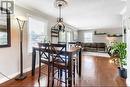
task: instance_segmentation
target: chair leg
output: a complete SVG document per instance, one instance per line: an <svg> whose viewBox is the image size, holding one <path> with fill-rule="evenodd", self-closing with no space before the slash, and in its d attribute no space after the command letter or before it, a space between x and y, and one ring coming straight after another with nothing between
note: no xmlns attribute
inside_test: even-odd
<svg viewBox="0 0 130 87"><path fill-rule="evenodd" d="M50 66L48 64L48 85L47 86L49 87L50 77Z"/></svg>
<svg viewBox="0 0 130 87"><path fill-rule="evenodd" d="M38 82L40 82L41 71L41 67L39 65L39 71Z"/></svg>
<svg viewBox="0 0 130 87"><path fill-rule="evenodd" d="M60 84L63 85L61 84L62 78L62 69L60 69Z"/></svg>
<svg viewBox="0 0 130 87"><path fill-rule="evenodd" d="M75 62L77 61L74 61L73 66L73 83L75 86Z"/></svg>
<svg viewBox="0 0 130 87"><path fill-rule="evenodd" d="M65 87L67 87L67 73L65 68Z"/></svg>
<svg viewBox="0 0 130 87"><path fill-rule="evenodd" d="M59 80L60 76L60 69L58 69L58 76L57 74ZM59 83L59 82L58 80L57 83L57 87Z"/></svg>
<svg viewBox="0 0 130 87"><path fill-rule="evenodd" d="M78 59L76 59L76 69L78 74L79 72L78 66L79 64L78 63Z"/></svg>
<svg viewBox="0 0 130 87"><path fill-rule="evenodd" d="M52 87L54 87L54 66L52 66Z"/></svg>
<svg viewBox="0 0 130 87"><path fill-rule="evenodd" d="M60 70L58 68L58 79L60 76Z"/></svg>
<svg viewBox="0 0 130 87"><path fill-rule="evenodd" d="M40 82L41 72L41 57L39 60L39 73L38 82Z"/></svg>

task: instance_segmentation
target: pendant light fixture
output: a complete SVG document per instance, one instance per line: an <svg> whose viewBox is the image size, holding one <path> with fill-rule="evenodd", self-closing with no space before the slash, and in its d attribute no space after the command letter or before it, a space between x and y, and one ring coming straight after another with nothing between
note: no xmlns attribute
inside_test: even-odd
<svg viewBox="0 0 130 87"><path fill-rule="evenodd" d="M63 31L64 33L65 29L65 26L63 20L63 18L61 16L61 10L66 4L67 6L67 2L64 0L56 0L55 4L56 6L57 8L58 6L59 12L59 17L57 19L57 23L51 28L56 30L60 31L58 32Z"/></svg>

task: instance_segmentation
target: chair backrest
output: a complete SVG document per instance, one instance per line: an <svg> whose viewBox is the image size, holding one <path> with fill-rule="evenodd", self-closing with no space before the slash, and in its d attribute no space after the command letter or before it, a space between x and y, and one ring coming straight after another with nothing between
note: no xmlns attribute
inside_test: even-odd
<svg viewBox="0 0 130 87"><path fill-rule="evenodd" d="M48 59L49 58L48 53L49 47L49 43L38 43L39 49L39 54L40 58L43 58Z"/></svg>
<svg viewBox="0 0 130 87"><path fill-rule="evenodd" d="M76 42L76 45L74 46L78 47L82 47L82 43L80 42Z"/></svg>
<svg viewBox="0 0 130 87"><path fill-rule="evenodd" d="M45 47L46 49L49 45L49 43L38 43L39 48Z"/></svg>
<svg viewBox="0 0 130 87"><path fill-rule="evenodd" d="M66 42L58 42L58 44L66 44Z"/></svg>
<svg viewBox="0 0 130 87"><path fill-rule="evenodd" d="M67 48L66 50L66 44L52 44L50 45L51 49L51 54L53 55L53 59L52 57L53 62L56 62L65 63L66 65L67 61L66 52Z"/></svg>
<svg viewBox="0 0 130 87"><path fill-rule="evenodd" d="M76 47L76 42L68 42L69 47Z"/></svg>

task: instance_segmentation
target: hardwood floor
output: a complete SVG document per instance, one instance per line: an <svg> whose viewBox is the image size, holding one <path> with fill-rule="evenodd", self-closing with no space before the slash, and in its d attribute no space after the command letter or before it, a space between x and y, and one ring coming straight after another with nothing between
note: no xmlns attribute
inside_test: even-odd
<svg viewBox="0 0 130 87"><path fill-rule="evenodd" d="M89 87L107 87L105 86L114 87L126 87L125 79L121 78L118 76L118 72L116 66L114 66L114 65L110 63L110 58L99 57L95 57L91 56L82 55L82 74L81 78L78 78L78 76L76 76L76 87L82 87L80 86ZM2 84L0 84L0 87L43 87L47 85L47 72L45 68L48 68L46 67L45 66L43 71L44 73L41 78L40 84L38 84L38 70L36 70L36 74L37 73L35 76L31 76L31 72L28 72L27 74L27 78L25 80L21 81L17 81L13 79L6 82Z"/></svg>

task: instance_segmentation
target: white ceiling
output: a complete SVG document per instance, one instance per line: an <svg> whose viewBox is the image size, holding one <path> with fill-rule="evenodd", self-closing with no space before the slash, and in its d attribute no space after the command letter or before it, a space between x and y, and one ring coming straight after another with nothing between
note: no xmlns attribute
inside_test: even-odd
<svg viewBox="0 0 130 87"><path fill-rule="evenodd" d="M113 28L117 28L121 27L121 17L120 13L124 7L125 5L125 1L119 0L67 0L68 2L68 6L63 9L63 13L62 14L65 22L75 27L82 29L104 29ZM28 9L33 9L33 8L50 15L56 17L58 16L58 9L54 7L54 1L56 0L16 0L16 4L22 6L22 7L26 7Z"/></svg>

